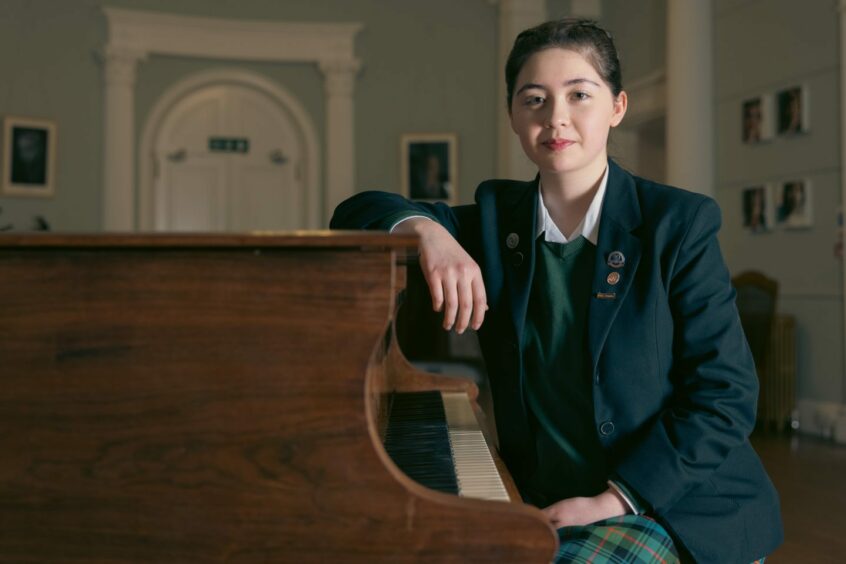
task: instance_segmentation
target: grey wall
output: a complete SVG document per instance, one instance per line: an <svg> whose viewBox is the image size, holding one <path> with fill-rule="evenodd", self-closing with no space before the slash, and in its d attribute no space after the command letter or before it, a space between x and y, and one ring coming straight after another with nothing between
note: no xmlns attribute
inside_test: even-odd
<svg viewBox="0 0 846 564"><path fill-rule="evenodd" d="M836 236L836 213L840 203L840 110L838 14L833 1L819 0L797 3L791 0L718 0L715 5L715 42L717 198L724 213L724 224L721 236L724 253L733 273L755 268L780 281L780 311L796 316L798 330L800 399L843 402L843 306L841 261L832 254ZM742 228L741 189L765 182L777 183L793 179L807 179L812 183L814 226L805 229L754 234ZM742 100L798 84L808 87L810 107L810 130L802 135L775 138L762 144L744 144L741 139L740 121Z"/></svg>
<svg viewBox="0 0 846 564"><path fill-rule="evenodd" d="M12 222L17 230L29 229L34 214L44 214L57 231L92 231L100 229L102 152L102 68L95 55L106 40L105 20L100 5L210 17L291 21L361 22L365 25L356 42L356 54L364 63L355 88L356 155L356 187L399 190L399 138L403 132L456 132L459 140L459 200L468 203L478 182L493 175L495 168L495 112L497 7L486 0L427 0L214 0L2 0L0 8L0 115L39 116L58 122L56 197L46 200L0 197L0 226ZM139 137L148 113L163 91L190 73L237 63L155 56L140 64L138 71L136 127ZM325 134L323 78L314 65L248 63L241 65L281 83L310 112L322 139Z"/></svg>

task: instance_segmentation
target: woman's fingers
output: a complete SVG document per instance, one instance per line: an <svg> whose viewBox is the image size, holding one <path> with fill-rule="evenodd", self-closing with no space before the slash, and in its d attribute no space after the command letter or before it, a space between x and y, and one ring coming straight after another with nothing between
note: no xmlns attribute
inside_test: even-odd
<svg viewBox="0 0 846 564"><path fill-rule="evenodd" d="M481 325L487 305L485 290L481 272L477 264L452 236L439 224L428 220L414 224L420 239L420 254L421 266L431 294L433 309L444 313L443 326L446 331L455 328L458 333L463 333L469 325L476 329Z"/></svg>
<svg viewBox="0 0 846 564"><path fill-rule="evenodd" d="M444 295L441 277L434 273L424 272L426 281L429 288L432 301L433 309L435 311L441 311L444 300Z"/></svg>
<svg viewBox="0 0 846 564"><path fill-rule="evenodd" d="M450 330L454 324L459 305L459 296L456 281L454 277L448 276L444 278L443 286L444 300L444 308L443 329Z"/></svg>
<svg viewBox="0 0 846 564"><path fill-rule="evenodd" d="M478 330L482 324L486 312L488 308L486 294L483 281L480 273L479 276L473 278L471 285L473 297L473 312L471 324L474 330Z"/></svg>
<svg viewBox="0 0 846 564"><path fill-rule="evenodd" d="M474 303L472 284L472 280L466 276L459 278L457 286L459 299L458 316L456 321L455 328L458 334L462 334L468 327L473 309Z"/></svg>

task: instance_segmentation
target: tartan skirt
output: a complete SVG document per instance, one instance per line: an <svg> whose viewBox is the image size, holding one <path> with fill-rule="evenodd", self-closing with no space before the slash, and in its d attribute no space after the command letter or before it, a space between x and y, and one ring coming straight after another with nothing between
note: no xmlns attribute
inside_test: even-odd
<svg viewBox="0 0 846 564"><path fill-rule="evenodd" d="M679 564L679 555L668 533L659 523L644 515L624 515L583 526L565 527L558 529L560 544L555 563L634 564ZM751 564L764 563L762 558Z"/></svg>
<svg viewBox="0 0 846 564"><path fill-rule="evenodd" d="M641 515L624 515L594 523L590 525L565 527L558 529L560 543L555 562L560 563L580 562L584 563L635 564L673 564L679 562L679 557L672 540L666 530L651 518Z"/></svg>

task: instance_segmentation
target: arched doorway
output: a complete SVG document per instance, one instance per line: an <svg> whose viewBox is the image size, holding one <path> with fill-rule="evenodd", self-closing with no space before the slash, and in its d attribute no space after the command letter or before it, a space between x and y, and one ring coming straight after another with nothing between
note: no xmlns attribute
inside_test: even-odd
<svg viewBox="0 0 846 564"><path fill-rule="evenodd" d="M141 171L139 199L141 229L165 231L237 231L306 229L318 226L321 204L321 187L318 176L319 158L315 131L310 119L299 103L280 86L259 75L239 70L222 70L203 73L185 79L162 96L152 111L144 129L139 160Z"/></svg>

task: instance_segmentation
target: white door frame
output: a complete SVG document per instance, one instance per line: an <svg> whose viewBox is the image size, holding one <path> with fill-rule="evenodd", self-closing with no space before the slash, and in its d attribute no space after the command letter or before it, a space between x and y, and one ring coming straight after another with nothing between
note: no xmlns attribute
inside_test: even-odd
<svg viewBox="0 0 846 564"><path fill-rule="evenodd" d="M138 228L146 231L155 229L154 187L156 162L155 145L161 128L173 107L186 96L205 87L223 84L230 84L250 87L268 96L288 113L297 128L297 132L303 143L303 159L306 164L303 181L306 209L305 223L309 229L317 229L322 222L320 190L320 154L316 129L308 113L295 97L284 88L267 78L251 71L234 68L203 71L187 77L171 87L161 96L151 111L144 125L138 156L139 169L138 212Z"/></svg>
<svg viewBox="0 0 846 564"><path fill-rule="evenodd" d="M326 179L322 205L322 223L326 224L336 204L354 193L354 156L353 95L355 78L361 63L354 55L354 38L363 27L360 23L331 24L252 21L186 16L103 7L107 22L108 38L103 51L105 91L104 96L103 180L102 228L106 231L135 231L138 227L138 194L135 184L135 81L137 64L152 54L172 55L227 60L251 60L279 62L307 62L317 64L324 76L327 132L326 141Z"/></svg>

